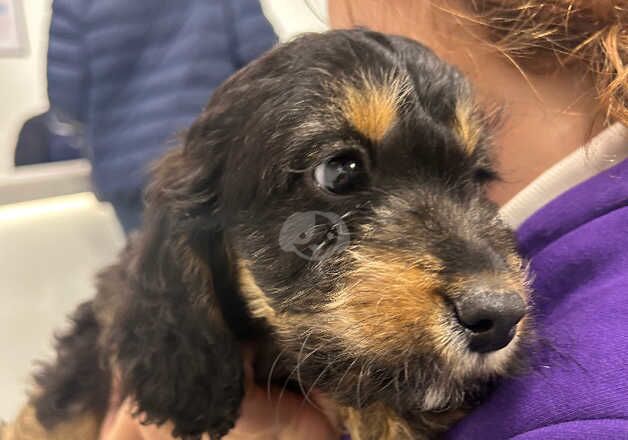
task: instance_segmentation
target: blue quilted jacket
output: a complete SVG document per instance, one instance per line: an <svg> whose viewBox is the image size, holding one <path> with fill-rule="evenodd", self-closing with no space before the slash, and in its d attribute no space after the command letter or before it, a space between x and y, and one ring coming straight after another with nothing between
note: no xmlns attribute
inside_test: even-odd
<svg viewBox="0 0 628 440"><path fill-rule="evenodd" d="M48 90L52 110L83 124L93 171L93 183L99 197L113 203L125 229L129 230L138 225L141 211L141 192L149 164L176 141L176 134L190 124L206 103L212 91L231 74L272 46L276 39L256 0L54 0L48 57Z"/></svg>

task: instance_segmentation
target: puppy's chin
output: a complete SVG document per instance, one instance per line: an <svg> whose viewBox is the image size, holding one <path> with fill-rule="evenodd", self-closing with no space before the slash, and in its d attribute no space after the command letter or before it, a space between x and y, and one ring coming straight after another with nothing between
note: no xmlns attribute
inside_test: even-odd
<svg viewBox="0 0 628 440"><path fill-rule="evenodd" d="M449 373L442 374L440 378L436 378L431 384L427 385L418 404L422 412L440 412L473 406L482 400L500 378L506 377L516 373L524 363L520 356L521 349L517 336L509 345L497 351L485 354L470 352L463 353L458 356L457 362Z"/></svg>
<svg viewBox="0 0 628 440"><path fill-rule="evenodd" d="M470 351L464 338L452 337L446 347L434 347L431 356L423 351L414 355L409 355L406 362L385 362L385 356L376 360L368 359L353 361L357 366L347 376L349 380L346 386L336 386L324 391L332 394L336 400L346 405L357 408L364 408L377 402L382 403L400 414L416 412L445 412L468 408L484 398L496 380L517 373L525 365L522 343L528 335L523 321L509 344L498 350L487 353L479 353ZM390 360L396 358L391 354ZM441 356L434 356L438 352Z"/></svg>
<svg viewBox="0 0 628 440"><path fill-rule="evenodd" d="M523 368L525 361L523 354L523 343L531 338L526 318L517 327L512 340L503 348L485 353L481 353L470 350L467 337L457 334L453 335L445 346L438 347L445 369L449 370L452 376L458 380L480 380L484 378L491 379L515 374Z"/></svg>

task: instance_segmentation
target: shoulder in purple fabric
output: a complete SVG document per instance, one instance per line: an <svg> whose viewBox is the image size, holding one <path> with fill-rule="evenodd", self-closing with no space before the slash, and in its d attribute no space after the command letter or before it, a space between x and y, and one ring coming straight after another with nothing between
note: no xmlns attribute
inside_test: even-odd
<svg viewBox="0 0 628 440"><path fill-rule="evenodd" d="M451 431L448 439L516 439L520 440L583 439L628 439L628 159L568 191L548 204L523 224L518 233L521 251L530 261L535 280L535 313L539 336L536 353L532 354L530 373L503 382L487 401Z"/></svg>

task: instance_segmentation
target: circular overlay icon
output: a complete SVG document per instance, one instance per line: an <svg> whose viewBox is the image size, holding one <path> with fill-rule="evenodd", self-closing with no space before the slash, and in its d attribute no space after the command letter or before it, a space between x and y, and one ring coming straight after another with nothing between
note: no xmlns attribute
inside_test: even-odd
<svg viewBox="0 0 628 440"><path fill-rule="evenodd" d="M350 234L347 226L341 217L335 213L316 211L296 212L288 217L282 226L279 236L279 244L282 250L293 253L304 259L311 261L321 261L337 252L344 250L349 244Z"/></svg>

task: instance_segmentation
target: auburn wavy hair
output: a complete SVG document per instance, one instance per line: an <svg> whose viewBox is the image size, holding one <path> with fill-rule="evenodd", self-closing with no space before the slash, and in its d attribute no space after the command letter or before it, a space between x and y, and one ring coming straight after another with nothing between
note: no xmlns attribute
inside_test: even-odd
<svg viewBox="0 0 628 440"><path fill-rule="evenodd" d="M474 21L486 27L492 43L527 70L547 69L549 65L555 67L556 63L547 63L548 57L553 57L561 66L583 68L593 77L596 86L598 97L607 124L618 121L628 126L628 101L627 97L628 73L626 66L628 58L628 0L473 0L465 3Z"/></svg>

